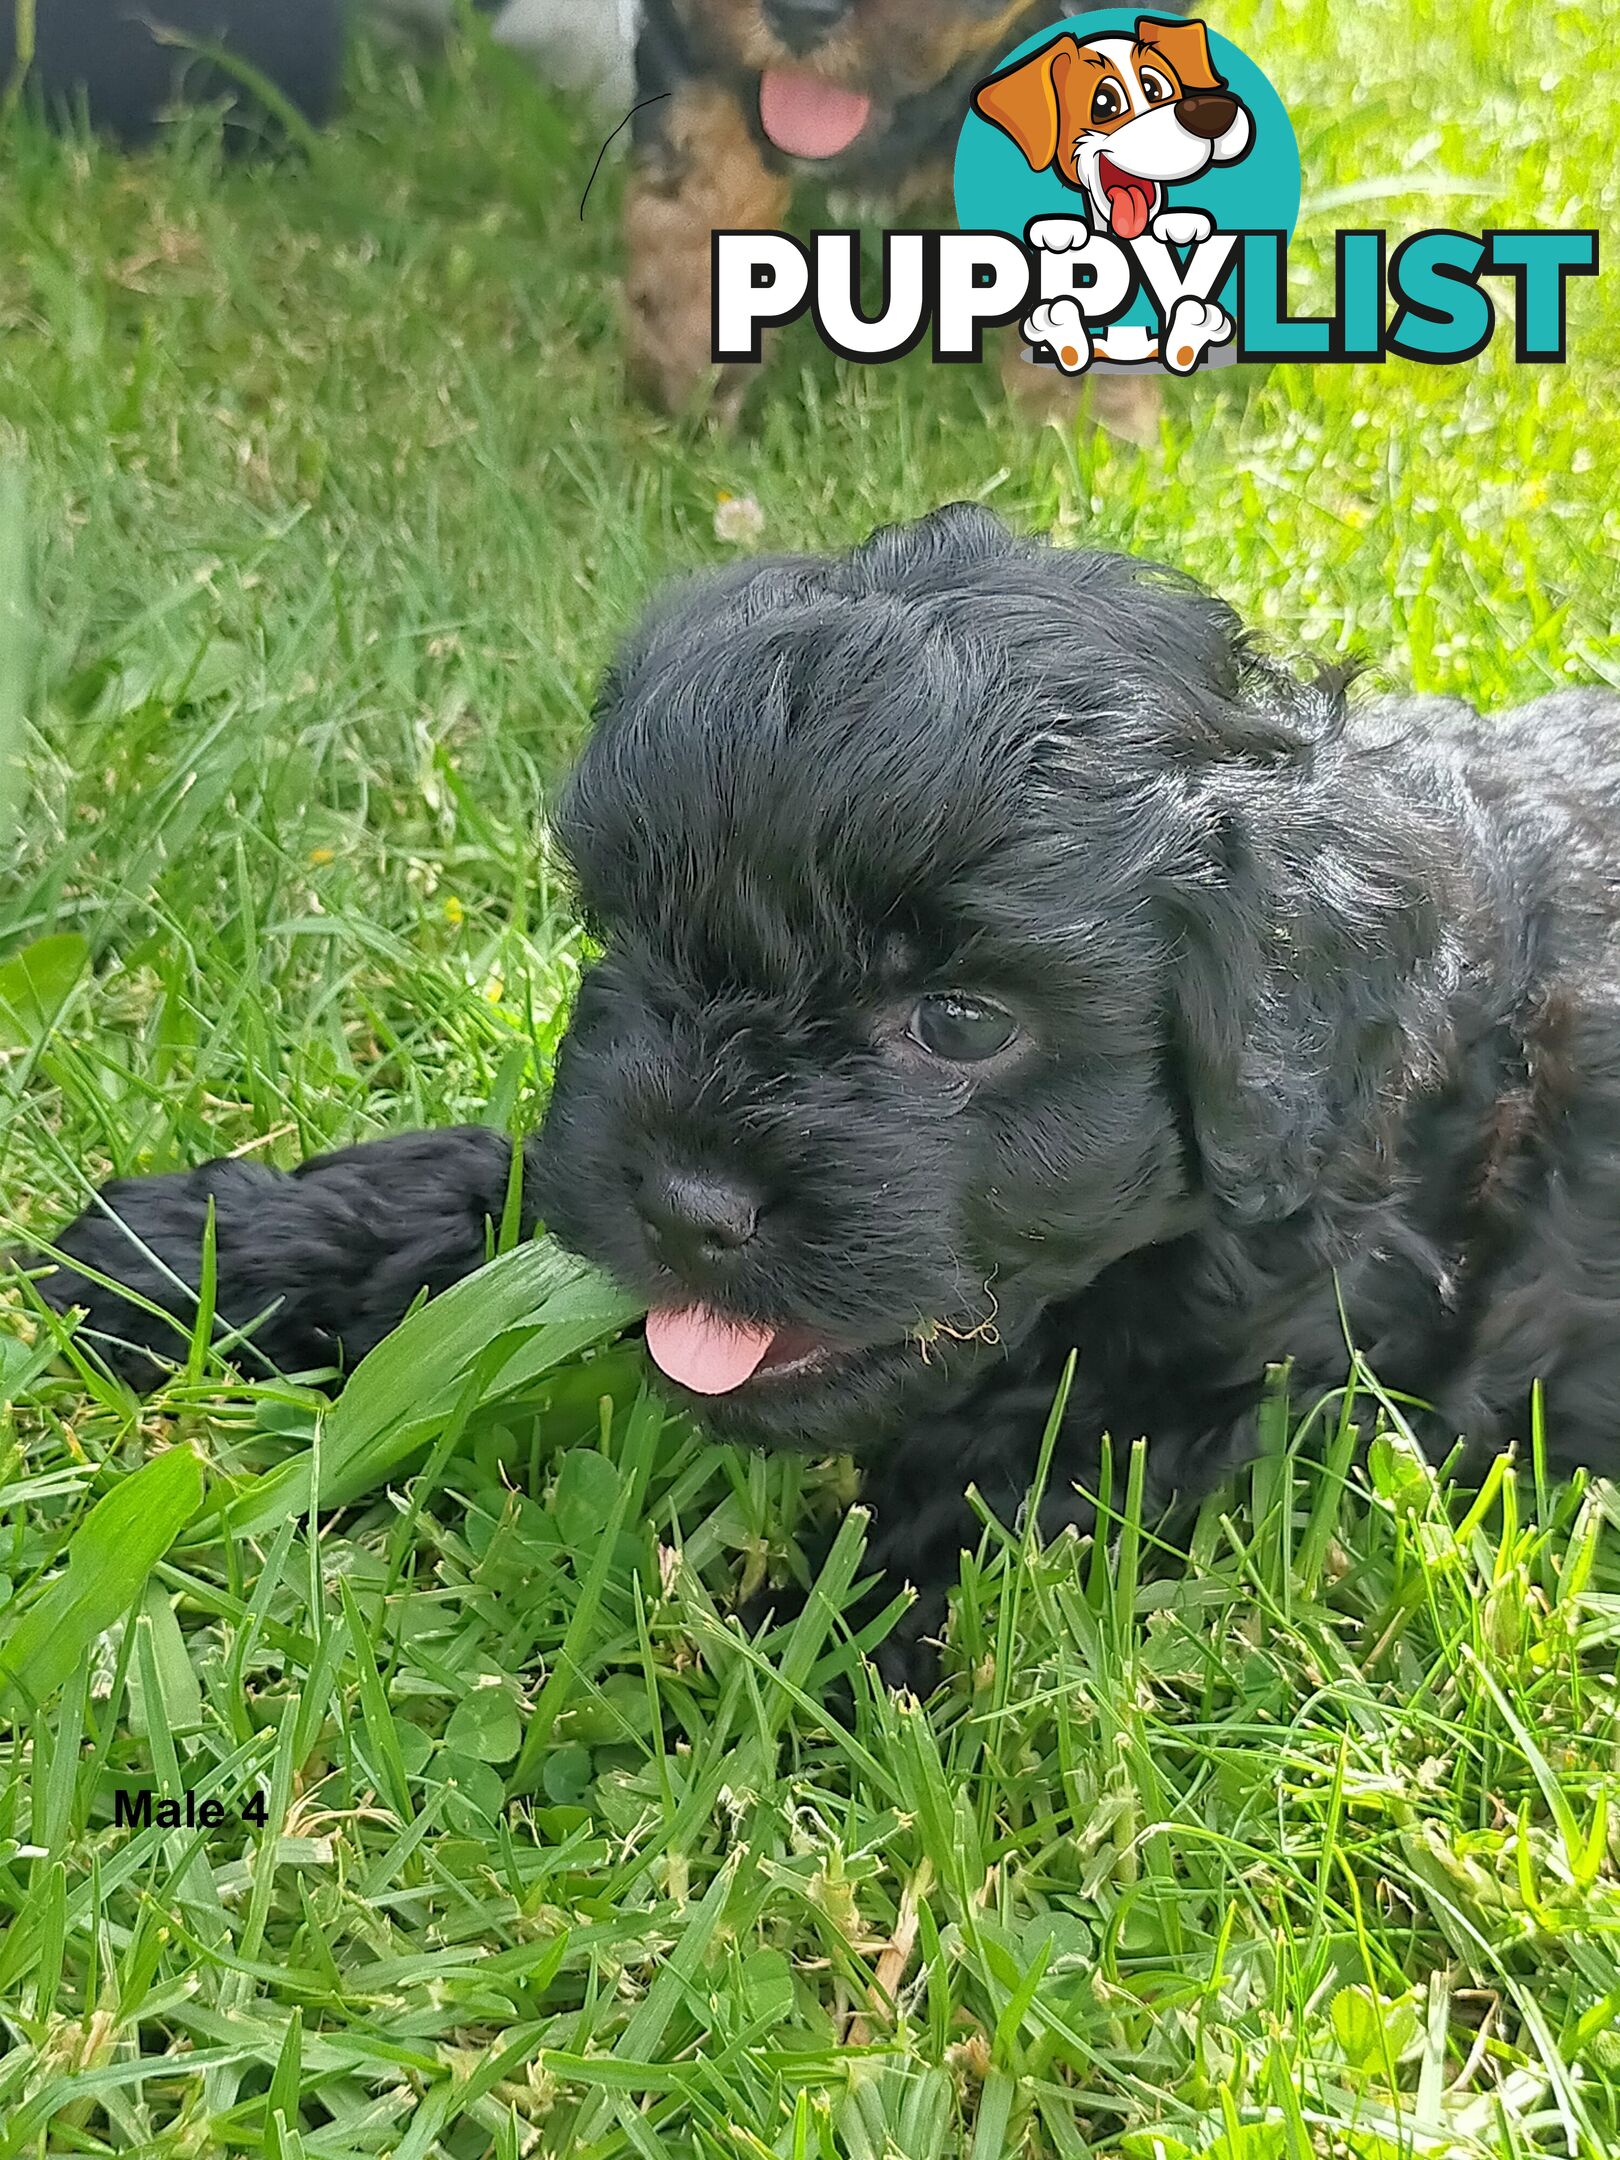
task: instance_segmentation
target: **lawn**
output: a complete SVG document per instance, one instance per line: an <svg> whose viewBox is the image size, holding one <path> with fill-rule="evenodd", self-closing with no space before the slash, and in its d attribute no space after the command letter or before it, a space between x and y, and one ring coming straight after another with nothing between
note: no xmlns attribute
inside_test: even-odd
<svg viewBox="0 0 1620 2160"><path fill-rule="evenodd" d="M1605 1491L1549 1487L1532 1452L1472 1501L1445 1493L1386 1407L1370 1457L1354 1457L1351 1411L1377 1403L1369 1374L1307 1426L1279 1380L1265 1460L1203 1510L1185 1558L1162 1552L1125 1489L1109 1540L1047 1549L994 1524L965 1568L944 1686L926 1706L878 1688L837 1622L862 1569L853 1512L800 1619L752 1644L725 1618L740 1585L801 1571L855 1488L845 1465L753 1460L712 1446L645 1397L621 1302L540 1247L411 1321L334 1409L295 1386L244 1383L203 1350L146 1406L42 1334L15 1292L0 1323L0 2154L428 2160L653 2154L1249 2160L1612 2153L1620 2146L1620 1522ZM1242 370L1173 390L1151 451L1014 420L989 370L846 369L793 332L754 430L730 439L628 408L614 366L615 167L578 210L601 130L493 54L430 71L360 55L349 117L301 163L220 172L206 130L136 162L10 130L0 234L0 1233L49 1231L97 1179L240 1149L274 1161L414 1123L534 1121L580 954L541 821L614 639L661 577L755 546L842 546L880 521L971 495L1026 527L1171 558L1219 586L1280 646L1363 656L1385 677L1499 702L1620 672L1620 367L1608 280L1574 286L1570 364L1520 369L1506 339L1469 367ZM1620 59L1594 50L1592 12L1235 0L1216 20L1266 67L1295 116L1307 176L1299 303L1321 297L1337 223L1615 226ZM144 1817L151 1794L190 1794L192 1821Z"/></svg>

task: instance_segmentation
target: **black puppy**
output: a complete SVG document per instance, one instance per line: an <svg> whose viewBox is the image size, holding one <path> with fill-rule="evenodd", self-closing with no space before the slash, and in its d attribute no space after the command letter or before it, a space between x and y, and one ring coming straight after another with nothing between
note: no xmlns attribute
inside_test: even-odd
<svg viewBox="0 0 1620 2160"><path fill-rule="evenodd" d="M751 562L656 608L606 682L597 730L561 802L557 825L603 955L582 986L544 1133L525 1163L525 1210L649 1299L652 1356L719 1433L749 1443L850 1447L866 1461L880 1562L923 1588L915 1627L934 1628L970 1522L960 1495L969 1480L1006 1516L1019 1505L1065 1356L1079 1352L1047 1522L1083 1521L1101 1437L1151 1436L1155 1496L1205 1484L1250 1448L1265 1364L1290 1356L1306 1389L1331 1389L1347 1369L1342 1317L1387 1384L1433 1404L1432 1438L1492 1444L1521 1432L1538 1376L1560 1462L1612 1463L1620 1414L1620 1065L1620 698L1572 691L1489 721L1442 699L1349 708L1335 679L1299 680L1256 655L1227 607L1149 565L1020 542L982 510L960 507L879 535L848 557ZM110 1189L112 1207L191 1280L206 1189L219 1207L219 1309L239 1325L284 1294L254 1341L277 1361L363 1349L416 1289L476 1264L506 1188L505 1144L466 1131L356 1148L283 1181L214 1169ZM155 1342L128 1309L66 1274L47 1287L109 1333ZM66 1251L120 1276L127 1233L95 1211L64 1233Z"/></svg>

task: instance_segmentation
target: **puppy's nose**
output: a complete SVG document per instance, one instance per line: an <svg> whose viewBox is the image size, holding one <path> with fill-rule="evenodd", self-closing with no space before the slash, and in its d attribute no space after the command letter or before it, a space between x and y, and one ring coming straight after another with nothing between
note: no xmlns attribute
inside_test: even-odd
<svg viewBox="0 0 1620 2160"><path fill-rule="evenodd" d="M1238 108L1236 99L1217 92L1200 92L1181 97L1174 106L1176 117L1187 132L1199 138L1213 141L1226 133L1236 119Z"/></svg>
<svg viewBox="0 0 1620 2160"><path fill-rule="evenodd" d="M739 1184L713 1172L664 1171L650 1174L642 1183L638 1208L665 1262L678 1267L696 1262L711 1263L744 1246L754 1235L759 1215L754 1197Z"/></svg>
<svg viewBox="0 0 1620 2160"><path fill-rule="evenodd" d="M796 54L805 54L829 37L849 11L853 0L763 0L762 13L766 25Z"/></svg>

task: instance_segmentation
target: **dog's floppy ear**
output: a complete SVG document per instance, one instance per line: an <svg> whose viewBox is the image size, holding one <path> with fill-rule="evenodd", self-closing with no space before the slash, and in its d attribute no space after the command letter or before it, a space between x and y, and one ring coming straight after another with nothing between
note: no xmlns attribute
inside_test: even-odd
<svg viewBox="0 0 1620 2160"><path fill-rule="evenodd" d="M1327 1176L1373 1184L1390 1166L1380 1137L1402 1092L1425 1081L1425 1042L1438 1025L1428 1003L1445 977L1435 958L1470 904L1451 879L1445 829L1424 800L1404 795L1398 739L1377 755L1343 736L1343 679L1326 672L1313 684L1290 683L1275 669L1260 675L1273 718L1296 731L1296 747L1279 759L1260 737L1257 753L1222 759L1194 778L1188 798L1201 868L1190 876L1183 865L1162 895L1174 955L1167 1030L1186 1127L1196 1148L1205 1187L1231 1222L1279 1221L1320 1194Z"/></svg>
<svg viewBox="0 0 1620 2160"><path fill-rule="evenodd" d="M979 85L972 98L973 109L1012 138L1034 171L1043 171L1054 163L1061 138L1064 83L1079 48L1074 35L1066 33L1031 56Z"/></svg>
<svg viewBox="0 0 1620 2160"><path fill-rule="evenodd" d="M1205 1189L1230 1219L1250 1224L1283 1219L1307 1202L1317 1183L1333 1119L1320 1045L1311 1037L1313 1020L1326 1038L1335 1032L1325 1015L1309 1010L1311 999L1301 991L1302 1012L1294 1009L1288 978L1295 955L1286 952L1281 970L1270 947L1277 936L1266 894L1251 870L1231 864L1232 886L1183 895L1176 931L1181 958L1168 1023L1184 1114Z"/></svg>
<svg viewBox="0 0 1620 2160"><path fill-rule="evenodd" d="M1169 21L1143 17L1137 19L1135 33L1138 44L1157 52L1166 60L1184 92L1200 92L1226 88L1225 79L1215 72L1205 24L1197 19Z"/></svg>

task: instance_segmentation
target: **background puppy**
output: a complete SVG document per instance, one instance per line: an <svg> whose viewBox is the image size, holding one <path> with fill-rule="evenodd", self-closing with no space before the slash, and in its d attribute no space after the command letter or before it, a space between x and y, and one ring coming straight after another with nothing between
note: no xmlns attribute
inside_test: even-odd
<svg viewBox="0 0 1620 2160"><path fill-rule="evenodd" d="M637 52L633 166L625 204L627 329L631 372L645 394L668 410L686 408L711 380L710 257L713 230L779 228L801 176L902 200L947 187L951 156L975 85L1011 45L1080 11L1066 0L679 0L644 0ZM1113 397L1101 417L1142 420L1143 393L1156 411L1157 387L1137 377L1106 379ZM732 368L718 386L718 410L734 415L749 382L747 368Z"/></svg>
<svg viewBox="0 0 1620 2160"><path fill-rule="evenodd" d="M1153 1499L1205 1485L1250 1448L1266 1364L1290 1356L1307 1391L1343 1381L1344 1321L1387 1385L1430 1403L1436 1445L1520 1434L1539 1377L1560 1462L1612 1463L1620 1404L1620 884L1610 840L1620 803L1620 698L1571 691L1486 723L1446 700L1347 709L1333 678L1301 681L1259 658L1222 604L1150 565L1024 543L966 506L878 536L848 557L753 562L666 600L621 655L557 820L602 957L583 982L542 1138L525 1163L526 1209L649 1301L648 1347L676 1391L724 1435L753 1444L851 1448L867 1463L878 1562L925 1590L888 1664L903 1673L974 1530L961 1495L970 1480L1008 1520L1021 1502L1065 1357L1080 1352L1044 1521L1085 1523L1102 1439L1150 1435ZM416 1286L481 1253L480 1215L500 1211L502 1145L451 1133L352 1151L267 1195L220 1186L219 1310L240 1326L284 1283L302 1318L351 1353ZM201 1193L164 1178L117 1187L114 1213L194 1280ZM122 1223L92 1211L63 1235L66 1252L116 1276L129 1247ZM128 1332L118 1301L64 1272L47 1289L114 1335ZM389 1213L370 1215L368 1159Z"/></svg>

